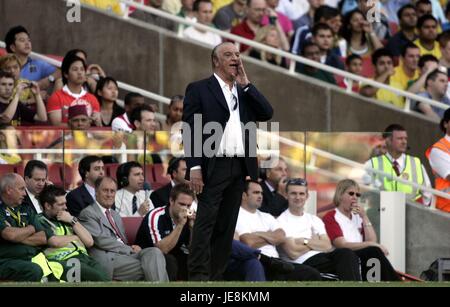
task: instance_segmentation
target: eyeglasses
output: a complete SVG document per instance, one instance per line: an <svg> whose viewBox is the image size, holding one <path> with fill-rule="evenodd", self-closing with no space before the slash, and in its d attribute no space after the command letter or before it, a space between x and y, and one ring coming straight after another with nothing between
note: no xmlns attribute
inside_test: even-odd
<svg viewBox="0 0 450 307"><path fill-rule="evenodd" d="M306 186L304 187L308 186L308 184L306 180L302 178L291 178L293 179L288 179L287 184L288 185L293 185Z"/></svg>
<svg viewBox="0 0 450 307"><path fill-rule="evenodd" d="M357 198L361 197L361 193L351 191L347 193L349 194L347 195L354 196L356 195Z"/></svg>

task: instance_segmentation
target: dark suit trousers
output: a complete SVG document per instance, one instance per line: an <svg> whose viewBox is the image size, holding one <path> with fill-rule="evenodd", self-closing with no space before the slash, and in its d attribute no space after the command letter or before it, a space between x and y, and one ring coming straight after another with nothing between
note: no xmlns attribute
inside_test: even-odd
<svg viewBox="0 0 450 307"><path fill-rule="evenodd" d="M209 169L211 175L206 178L202 194L198 195L198 208L193 231L193 235L188 263L189 275L189 280L221 280L227 264L231 251L231 247L243 192L244 188L245 173L245 164L243 158L215 158L213 169Z"/></svg>

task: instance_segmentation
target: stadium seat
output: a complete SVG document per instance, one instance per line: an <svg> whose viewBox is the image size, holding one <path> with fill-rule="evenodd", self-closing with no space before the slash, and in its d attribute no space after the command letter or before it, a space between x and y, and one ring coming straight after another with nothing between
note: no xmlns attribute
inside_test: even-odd
<svg viewBox="0 0 450 307"><path fill-rule="evenodd" d="M15 172L15 165L5 164L0 164L0 174L13 173Z"/></svg>
<svg viewBox="0 0 450 307"><path fill-rule="evenodd" d="M116 175L117 169L119 165L118 163L112 163L108 164L105 164L105 173L106 175L115 179L116 179Z"/></svg>
<svg viewBox="0 0 450 307"><path fill-rule="evenodd" d="M143 218L144 217L122 217L122 221L124 225L126 237L127 237L128 243L129 245L133 245L135 243L135 239L137 234L137 232L142 222Z"/></svg>
<svg viewBox="0 0 450 307"><path fill-rule="evenodd" d="M167 175L165 171L164 166L161 164L154 164L152 169L153 171L153 175L155 180L154 182L160 183L163 185L164 185L171 181L170 180Z"/></svg>

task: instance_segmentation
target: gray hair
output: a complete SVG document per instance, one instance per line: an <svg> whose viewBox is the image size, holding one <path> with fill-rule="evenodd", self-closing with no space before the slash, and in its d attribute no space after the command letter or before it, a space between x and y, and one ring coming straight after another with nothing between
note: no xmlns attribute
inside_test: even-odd
<svg viewBox="0 0 450 307"><path fill-rule="evenodd" d="M16 185L16 182L18 175L14 173L8 173L4 175L3 176L0 180L0 192L1 194L5 193L7 188Z"/></svg>
<svg viewBox="0 0 450 307"><path fill-rule="evenodd" d="M359 186L356 181L355 181L351 179L345 179L338 182L335 193L333 199L333 204L337 207L339 206L341 198L349 188L354 187L358 188L359 190Z"/></svg>

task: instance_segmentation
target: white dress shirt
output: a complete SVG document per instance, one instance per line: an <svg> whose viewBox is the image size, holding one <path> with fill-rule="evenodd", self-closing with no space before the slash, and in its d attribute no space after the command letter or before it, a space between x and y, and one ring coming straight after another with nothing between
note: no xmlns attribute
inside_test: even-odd
<svg viewBox="0 0 450 307"><path fill-rule="evenodd" d="M111 209L107 209L102 206L96 201L95 204L96 202L96 204L99 208L102 213L108 222L110 223L110 222L107 216L105 211ZM117 240L118 241L124 244L125 244L122 240L119 235L115 233ZM112 214L111 213L111 217L113 220L115 222L112 216ZM118 228L117 224L116 227Z"/></svg>
<svg viewBox="0 0 450 307"><path fill-rule="evenodd" d="M39 214L43 212L39 202L35 195L32 193L26 188L26 191L35 209L38 215Z"/></svg>
<svg viewBox="0 0 450 307"><path fill-rule="evenodd" d="M95 188L90 186L89 184L85 183L84 184L84 185L88 192L95 201L96 199Z"/></svg>
<svg viewBox="0 0 450 307"><path fill-rule="evenodd" d="M139 213L139 209L142 203L147 199L150 203L149 210L153 209L154 205L150 199L151 191L141 190L134 194L125 189L121 189L116 192L115 200L115 204L116 210L120 215L122 217L129 217L133 216L137 217L141 216ZM138 210L133 214L132 201L135 194L137 198L137 206Z"/></svg>
<svg viewBox="0 0 450 307"><path fill-rule="evenodd" d="M439 149L433 148L430 153L429 161L432 168L441 178L445 178L450 175L450 155ZM445 139L450 142L450 136L446 134Z"/></svg>

